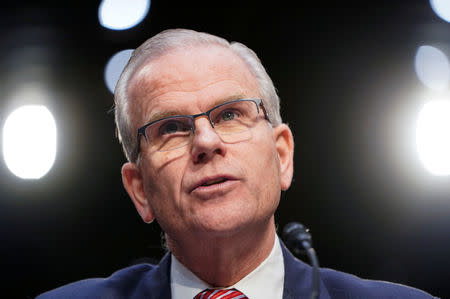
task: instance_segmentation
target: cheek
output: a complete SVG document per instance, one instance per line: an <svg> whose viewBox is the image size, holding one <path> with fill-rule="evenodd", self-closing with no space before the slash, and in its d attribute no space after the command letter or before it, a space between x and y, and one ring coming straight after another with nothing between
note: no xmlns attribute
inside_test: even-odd
<svg viewBox="0 0 450 299"><path fill-rule="evenodd" d="M267 159L264 164L265 166L261 172L263 175L260 179L266 183L264 185L265 189L265 193L269 201L274 200L278 202L281 191L280 169L279 162L279 157L274 147L267 156L266 154Z"/></svg>
<svg viewBox="0 0 450 299"><path fill-rule="evenodd" d="M272 134L270 134L270 137L264 134L259 141L259 147L258 145L259 153L259 166L261 173L265 175L265 179L271 181L271 182L279 180L280 168L279 158L277 150L275 144L275 142L272 137Z"/></svg>
<svg viewBox="0 0 450 299"><path fill-rule="evenodd" d="M181 183L181 179L187 164L187 159L186 152L185 148L180 148L180 150L175 150L167 152L156 152L151 154L146 167L149 170L147 174L151 181L150 184L157 190L164 187L167 191L174 187L179 187Z"/></svg>
<svg viewBox="0 0 450 299"><path fill-rule="evenodd" d="M156 157L145 165L144 178L145 176L144 187L145 193L158 219L162 216L166 217L168 213L172 213L176 210L175 208L180 196L181 184L184 171L183 170L184 165L180 159L167 161L167 159L159 159Z"/></svg>
<svg viewBox="0 0 450 299"><path fill-rule="evenodd" d="M250 148L245 149L248 154L246 155L247 165L247 176L252 182L252 191L258 198L262 198L260 204L278 205L277 204L281 190L280 173L279 158L274 144L272 140L259 140ZM249 150L252 148L254 149L253 151Z"/></svg>

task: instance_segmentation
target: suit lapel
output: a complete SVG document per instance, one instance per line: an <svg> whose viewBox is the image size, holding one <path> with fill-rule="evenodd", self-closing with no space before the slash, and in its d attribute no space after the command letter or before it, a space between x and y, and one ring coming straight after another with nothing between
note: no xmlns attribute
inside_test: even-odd
<svg viewBox="0 0 450 299"><path fill-rule="evenodd" d="M312 267L307 264L296 258L290 253L281 240L280 241L283 254L285 272L284 285L283 295L283 299L297 299L302 298L309 299L311 294L312 272ZM324 284L322 280L320 280L320 299L331 299Z"/></svg>
<svg viewBox="0 0 450 299"><path fill-rule="evenodd" d="M139 283L134 294L133 299L160 299L162 298L167 299L171 299L170 278L170 272L171 256L168 252L161 260L159 264L151 271L149 271L143 279Z"/></svg>

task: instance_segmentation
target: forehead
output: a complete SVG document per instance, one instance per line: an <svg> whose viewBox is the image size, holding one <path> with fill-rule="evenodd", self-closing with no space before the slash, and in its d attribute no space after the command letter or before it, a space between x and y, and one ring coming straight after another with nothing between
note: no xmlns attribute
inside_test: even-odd
<svg viewBox="0 0 450 299"><path fill-rule="evenodd" d="M242 59L229 49L217 46L207 46L173 50L147 64L135 73L129 85L130 107L136 120L142 122L142 117L147 118L152 114L164 112L163 110L195 106L202 110L215 102L239 95L250 97L259 97L258 86L256 80Z"/></svg>

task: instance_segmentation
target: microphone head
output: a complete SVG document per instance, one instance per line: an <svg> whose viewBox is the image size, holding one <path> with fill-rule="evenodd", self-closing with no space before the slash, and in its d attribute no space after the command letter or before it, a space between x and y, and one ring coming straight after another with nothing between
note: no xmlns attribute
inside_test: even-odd
<svg viewBox="0 0 450 299"><path fill-rule="evenodd" d="M311 235L306 227L301 224L297 222L291 222L284 226L282 235L285 242L288 247L296 253L301 253L308 249L312 247L312 239Z"/></svg>

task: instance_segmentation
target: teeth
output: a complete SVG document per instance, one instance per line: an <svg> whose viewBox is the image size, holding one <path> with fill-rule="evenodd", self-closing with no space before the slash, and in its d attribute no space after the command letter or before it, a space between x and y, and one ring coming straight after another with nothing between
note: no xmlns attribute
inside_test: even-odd
<svg viewBox="0 0 450 299"><path fill-rule="evenodd" d="M217 178L219 179L209 181L204 183L203 186L207 186L218 183L225 181L227 179L221 178Z"/></svg>

